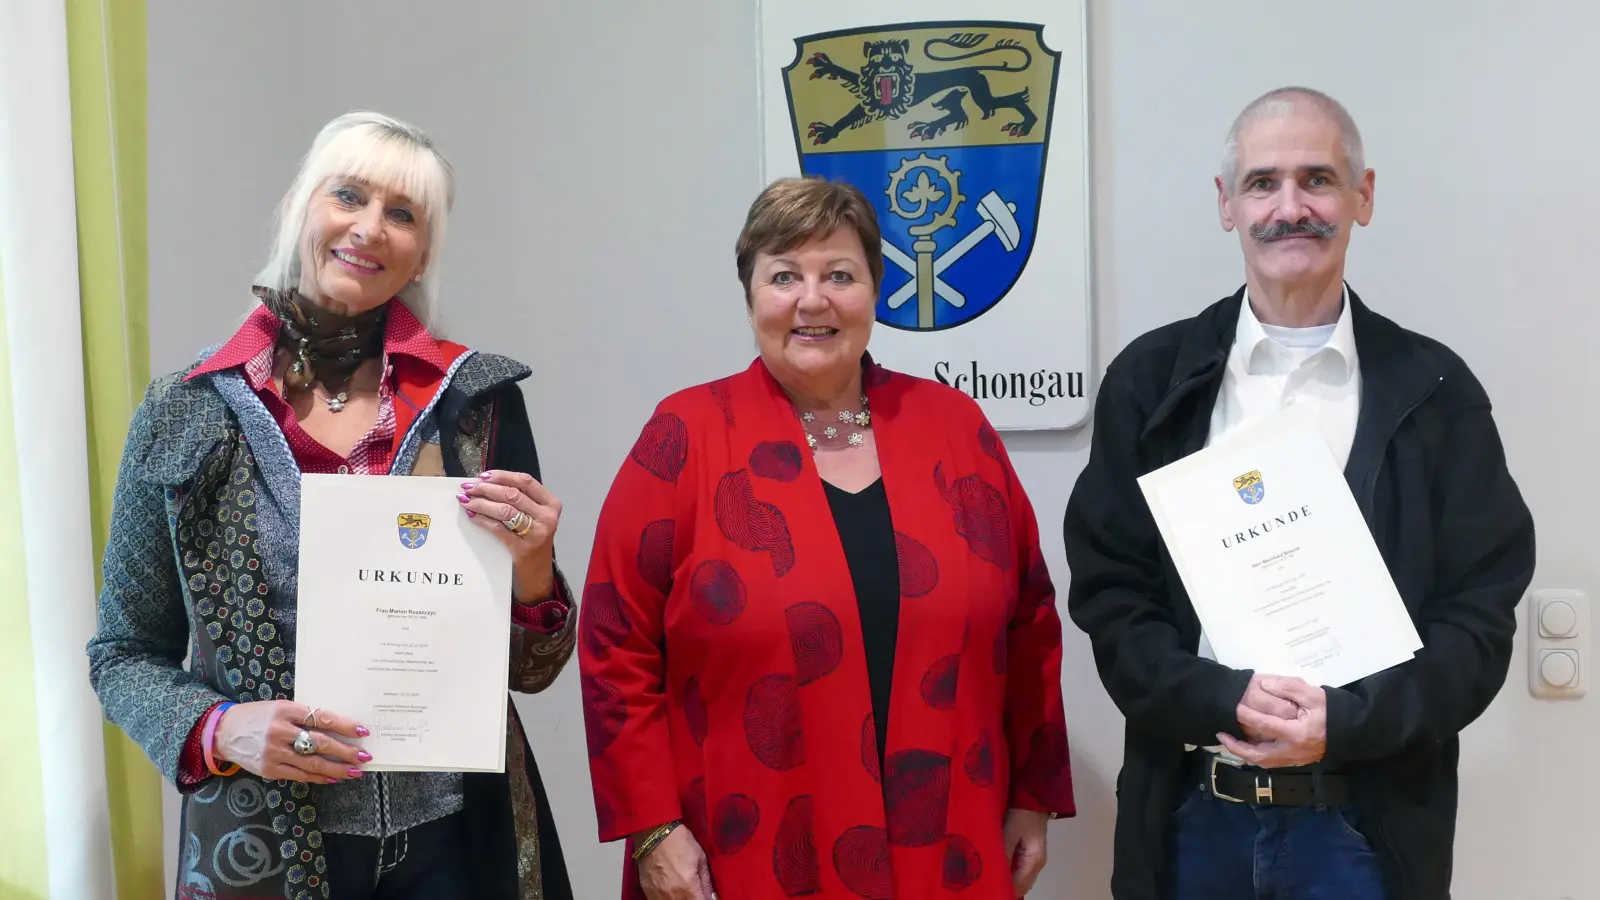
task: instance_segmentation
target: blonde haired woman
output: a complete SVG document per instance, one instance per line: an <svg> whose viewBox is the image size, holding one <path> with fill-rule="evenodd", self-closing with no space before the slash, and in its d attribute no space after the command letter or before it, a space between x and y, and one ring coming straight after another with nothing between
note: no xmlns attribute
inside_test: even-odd
<svg viewBox="0 0 1600 900"><path fill-rule="evenodd" d="M424 132L384 115L355 113L335 119L320 132L280 207L277 236L253 292L260 302L237 332L185 370L155 380L132 421L118 480L97 633L89 645L90 677L110 720L129 734L185 797L176 898L187 900L271 897L406 900L410 898L571 898L571 888L538 771L510 700L506 773L363 773L372 756L335 738L364 737L366 728L333 710L313 710L293 701L300 472L462 478L460 501L468 516L503 539L515 557L510 691L538 692L554 681L572 652L571 596L553 561L560 502L540 483L534 443L519 387L526 366L431 336L439 256L454 192L454 171Z"/></svg>

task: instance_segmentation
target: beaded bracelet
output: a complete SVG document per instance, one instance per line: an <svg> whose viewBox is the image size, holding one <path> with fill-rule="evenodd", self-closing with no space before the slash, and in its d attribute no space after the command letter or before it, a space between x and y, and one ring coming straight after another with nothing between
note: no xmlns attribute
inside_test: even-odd
<svg viewBox="0 0 1600 900"><path fill-rule="evenodd" d="M632 859L636 861L641 859L652 851L670 835L674 830L682 824L681 820L675 820L657 827L646 837L632 853Z"/></svg>
<svg viewBox="0 0 1600 900"><path fill-rule="evenodd" d="M234 704L231 702L223 701L208 718L202 733L202 748L204 760L208 770L211 774L224 777L233 775L240 771L240 766L236 763L230 763L226 770L219 767L213 755L213 743L215 730L223 714Z"/></svg>

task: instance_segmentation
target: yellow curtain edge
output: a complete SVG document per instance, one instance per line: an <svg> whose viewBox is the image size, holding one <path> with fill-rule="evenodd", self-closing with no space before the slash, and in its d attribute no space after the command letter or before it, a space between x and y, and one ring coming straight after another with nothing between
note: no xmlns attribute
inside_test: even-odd
<svg viewBox="0 0 1600 900"><path fill-rule="evenodd" d="M127 423L148 379L146 195L146 49L144 0L67 0L67 18L79 248L88 437L96 555L102 554L109 526L110 502ZM116 727L105 726L108 805L118 897L127 900L161 897L165 881L163 795L161 779L142 751Z"/></svg>

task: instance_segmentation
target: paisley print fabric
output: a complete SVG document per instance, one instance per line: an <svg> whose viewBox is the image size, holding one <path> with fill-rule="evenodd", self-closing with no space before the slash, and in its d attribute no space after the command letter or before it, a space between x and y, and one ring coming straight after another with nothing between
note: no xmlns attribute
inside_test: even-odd
<svg viewBox="0 0 1600 900"><path fill-rule="evenodd" d="M213 683L220 683L236 703L292 699L293 681L280 631L278 610L268 605L270 587L262 576L251 471L255 463L241 434L235 428L204 463L176 523L178 559L194 608L200 665L215 665ZM179 900L206 900L218 896L217 886L264 891L295 900L329 899L326 862L311 787L301 782L265 780L243 771L227 779L211 778L190 800L199 810L191 817L195 827L185 837ZM212 814L208 807L220 803L226 814Z"/></svg>

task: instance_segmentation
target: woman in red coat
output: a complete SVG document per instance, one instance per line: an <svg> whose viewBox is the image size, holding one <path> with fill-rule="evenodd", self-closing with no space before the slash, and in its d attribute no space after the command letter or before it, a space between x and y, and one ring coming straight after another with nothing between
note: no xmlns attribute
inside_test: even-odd
<svg viewBox="0 0 1600 900"><path fill-rule="evenodd" d="M883 267L875 212L855 187L812 179L789 179L772 184L754 203L737 244L737 264L760 354L746 371L673 394L660 403L619 471L601 513L581 608L579 661L600 840L628 839L624 898L762 900L792 897L1009 900L1026 893L1044 865L1046 821L1075 813L1060 681L1061 627L1031 505L996 434L972 399L952 388L880 367L866 354Z"/></svg>

